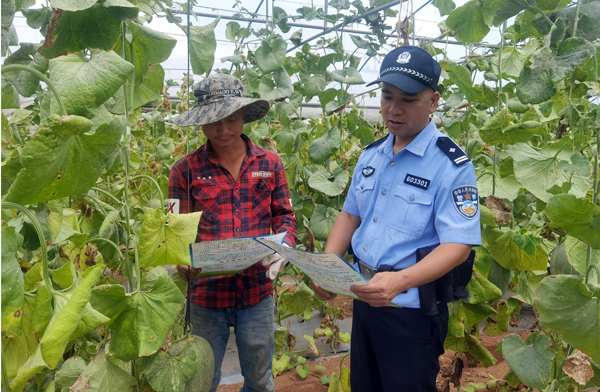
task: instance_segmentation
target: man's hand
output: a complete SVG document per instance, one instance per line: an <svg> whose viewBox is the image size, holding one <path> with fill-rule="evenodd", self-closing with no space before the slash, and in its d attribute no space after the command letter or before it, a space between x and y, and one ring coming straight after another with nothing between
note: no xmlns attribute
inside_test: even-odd
<svg viewBox="0 0 600 392"><path fill-rule="evenodd" d="M201 271L201 268L197 268L186 266L177 265L176 268L178 273L181 277L183 280L187 281L188 279L188 275L192 275L189 277L193 280L198 279L198 277Z"/></svg>
<svg viewBox="0 0 600 392"><path fill-rule="evenodd" d="M283 257L276 253L265 257L262 261L263 265L270 267L266 272L266 274L271 280L275 280L279 272L280 266L281 268L282 263L286 261Z"/></svg>
<svg viewBox="0 0 600 392"><path fill-rule="evenodd" d="M332 300L337 297L337 295L332 293L330 293L322 289L318 284L311 280L311 285L316 295L320 300L327 301Z"/></svg>
<svg viewBox="0 0 600 392"><path fill-rule="evenodd" d="M379 272L365 285L352 285L350 289L359 299L374 307L382 307L387 305L400 293L411 287L403 287L399 278L399 272Z"/></svg>

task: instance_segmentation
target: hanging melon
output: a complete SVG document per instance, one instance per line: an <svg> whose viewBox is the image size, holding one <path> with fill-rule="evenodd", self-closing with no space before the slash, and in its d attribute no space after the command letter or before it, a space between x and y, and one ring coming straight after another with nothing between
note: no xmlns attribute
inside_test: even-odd
<svg viewBox="0 0 600 392"><path fill-rule="evenodd" d="M186 382L185 392L208 392L211 386L214 370L214 358L213 351L209 343L204 338L194 335L190 335L189 337L174 343L169 350L171 352L178 352L182 350L181 346L188 342L194 349L196 354L197 368L193 377Z"/></svg>

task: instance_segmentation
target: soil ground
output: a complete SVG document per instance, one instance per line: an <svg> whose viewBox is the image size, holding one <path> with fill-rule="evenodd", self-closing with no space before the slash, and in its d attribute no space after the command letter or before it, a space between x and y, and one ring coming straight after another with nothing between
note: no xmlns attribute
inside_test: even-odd
<svg viewBox="0 0 600 392"><path fill-rule="evenodd" d="M344 355L320 358L313 362L307 362L311 369L309 374L304 380L293 369L275 377L276 392L326 392L328 387L322 385L320 377L324 375L330 376L333 371L339 375L340 362ZM496 353L497 344L504 339L505 334L491 338L481 333L481 342L494 356L498 362L494 365L487 368L480 364L474 367L468 367L466 358L463 356L464 367L461 380L461 386L465 386L471 383L485 383L490 380L490 376L500 379L509 371L509 367L500 354ZM446 351L440 358L440 372L437 383L439 392L441 392L444 381L441 375L452 363L456 355L455 351ZM346 317L351 317L353 308L351 299L343 297L336 297L335 306L343 309ZM218 392L238 392L242 384L223 385L219 386ZM510 331L506 334L516 333L524 340L530 333L529 329ZM349 367L349 357L344 360L344 366ZM325 370L316 369L315 366L324 366ZM451 390L457 390L452 383Z"/></svg>

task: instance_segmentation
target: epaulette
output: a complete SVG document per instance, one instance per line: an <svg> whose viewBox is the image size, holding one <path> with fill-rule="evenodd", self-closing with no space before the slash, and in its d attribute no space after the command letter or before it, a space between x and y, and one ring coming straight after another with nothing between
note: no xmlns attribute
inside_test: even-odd
<svg viewBox="0 0 600 392"><path fill-rule="evenodd" d="M470 161L469 157L466 154L453 140L448 137L439 137L436 144L453 162L456 166L460 166Z"/></svg>
<svg viewBox="0 0 600 392"><path fill-rule="evenodd" d="M366 146L365 146L363 150L365 150L365 151L370 148L378 145L384 142L388 138L389 134L387 134L387 135L371 143Z"/></svg>

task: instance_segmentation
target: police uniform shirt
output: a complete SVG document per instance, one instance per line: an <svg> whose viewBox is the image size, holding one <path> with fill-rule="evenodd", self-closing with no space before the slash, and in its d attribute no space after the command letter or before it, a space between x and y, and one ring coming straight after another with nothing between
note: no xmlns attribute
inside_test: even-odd
<svg viewBox="0 0 600 392"><path fill-rule="evenodd" d="M343 209L346 213L361 217L361 224L352 237L352 248L358 258L370 268L379 268L383 265L389 265L396 269L404 269L416 264L416 249L447 243L456 243L481 246L478 200L474 167L459 147L447 137L441 141L447 152L435 143L444 136L431 121L407 147L393 155L394 136L390 134L386 140L365 150L358 161ZM391 302L402 307L419 308L418 288L412 288L406 293L400 294Z"/></svg>

